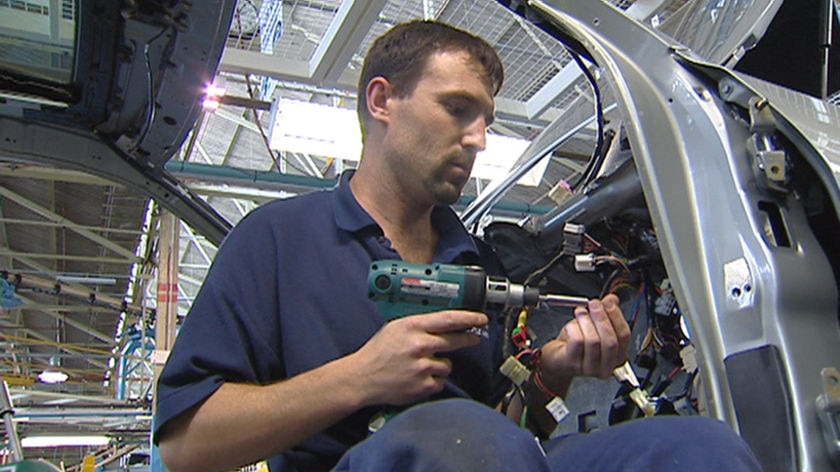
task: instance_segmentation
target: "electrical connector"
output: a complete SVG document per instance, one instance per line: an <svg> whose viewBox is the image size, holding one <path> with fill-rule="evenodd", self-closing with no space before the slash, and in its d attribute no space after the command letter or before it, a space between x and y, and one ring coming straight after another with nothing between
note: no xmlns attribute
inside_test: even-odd
<svg viewBox="0 0 840 472"><path fill-rule="evenodd" d="M629 393L630 398L643 413L645 417L649 417L654 416L655 412L655 408L654 404L649 401L648 396L644 390L637 388Z"/></svg>
<svg viewBox="0 0 840 472"><path fill-rule="evenodd" d="M683 364L683 368L686 372L691 373L698 369L698 363L696 357L696 350L693 345L689 344L680 350L679 354Z"/></svg>
<svg viewBox="0 0 840 472"><path fill-rule="evenodd" d="M522 386L531 375L531 371L523 364L513 356L509 356L502 364L499 369L501 373L510 379L516 386Z"/></svg>
<svg viewBox="0 0 840 472"><path fill-rule="evenodd" d="M629 363L630 362L626 362L613 370L613 375L618 381L622 383L626 382L636 389L640 388L640 384L636 375Z"/></svg>
<svg viewBox="0 0 840 472"><path fill-rule="evenodd" d="M529 344L527 329L523 328L515 328L511 336L512 341L517 347L522 348Z"/></svg>
<svg viewBox="0 0 840 472"><path fill-rule="evenodd" d="M595 271L596 265L596 257L592 252L587 254L579 254L575 255L574 264L575 270L579 272L591 272Z"/></svg>
<svg viewBox="0 0 840 472"><path fill-rule="evenodd" d="M563 228L564 236L562 253L565 255L575 255L581 252L583 244L583 235L585 231L585 227L582 224L566 223Z"/></svg>
<svg viewBox="0 0 840 472"><path fill-rule="evenodd" d="M550 413L556 422L559 423L569 416L570 411L562 398L556 396L545 405L546 410Z"/></svg>
<svg viewBox="0 0 840 472"><path fill-rule="evenodd" d="M654 305L654 313L661 316L670 316L677 313L676 307L677 303L676 299L671 291L662 293L657 299Z"/></svg>
<svg viewBox="0 0 840 472"><path fill-rule="evenodd" d="M511 337L512 342L518 347L521 348L528 346L530 343L529 334L527 328L527 321L530 310L529 306L524 306L519 313L516 326L512 332Z"/></svg>

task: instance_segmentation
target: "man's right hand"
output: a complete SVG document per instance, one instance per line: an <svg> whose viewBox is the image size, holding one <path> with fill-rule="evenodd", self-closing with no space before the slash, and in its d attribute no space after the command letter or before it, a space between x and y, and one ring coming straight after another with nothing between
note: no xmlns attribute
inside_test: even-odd
<svg viewBox="0 0 840 472"><path fill-rule="evenodd" d="M435 355L475 345L481 341L479 335L464 330L475 327L485 327L489 319L484 313L456 310L448 310L432 313L408 316L387 323L363 346L351 356L365 369L367 378L364 384L370 404L386 404L401 405L411 403L441 391L444 386L444 381L451 372L451 362Z"/></svg>
<svg viewBox="0 0 840 472"><path fill-rule="evenodd" d="M290 378L265 385L225 382L208 399L170 421L162 430L160 447L171 470L197 471L214 470L228 470L264 457L271 457L291 448L363 407L378 404L402 405L417 401L441 390L452 368L448 360L436 357L436 354L478 344L480 337L476 334L464 332L467 328L486 325L489 319L482 313L459 311L446 311L412 316L389 322L356 352Z"/></svg>

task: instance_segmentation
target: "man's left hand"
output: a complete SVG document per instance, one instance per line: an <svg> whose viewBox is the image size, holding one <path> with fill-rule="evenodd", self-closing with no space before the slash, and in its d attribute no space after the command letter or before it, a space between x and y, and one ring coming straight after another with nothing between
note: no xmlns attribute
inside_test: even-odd
<svg viewBox="0 0 840 472"><path fill-rule="evenodd" d="M597 299L590 300L587 307L579 307L575 309L575 319L567 323L561 330L558 336L543 346L540 361L541 379L553 391L562 394L567 388L573 376L592 376L602 378L611 377L613 369L627 361L631 335L631 330L621 310L617 296L610 294L601 300Z"/></svg>

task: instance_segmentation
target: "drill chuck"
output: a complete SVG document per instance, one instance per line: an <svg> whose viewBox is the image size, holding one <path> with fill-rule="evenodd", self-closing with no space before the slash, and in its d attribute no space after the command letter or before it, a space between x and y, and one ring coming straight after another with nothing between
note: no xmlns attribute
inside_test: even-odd
<svg viewBox="0 0 840 472"><path fill-rule="evenodd" d="M488 305L496 305L505 308L520 308L526 306L530 306L535 307L540 301L540 294L538 289L534 287L527 287L520 284L512 283L506 279L501 277L487 277L485 298Z"/></svg>

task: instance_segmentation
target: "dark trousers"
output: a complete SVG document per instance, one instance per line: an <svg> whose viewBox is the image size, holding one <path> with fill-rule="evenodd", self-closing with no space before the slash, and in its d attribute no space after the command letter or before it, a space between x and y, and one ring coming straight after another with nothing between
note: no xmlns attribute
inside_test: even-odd
<svg viewBox="0 0 840 472"><path fill-rule="evenodd" d="M569 435L538 443L532 434L497 412L476 402L460 399L453 399L422 404L407 410L390 421L379 431L347 452L336 467L336 471L371 472L412 471L443 472L490 471L595 471L599 472L620 471L693 471L732 472L761 470L753 454L737 434L725 423L705 417L662 416L632 421L590 433Z"/></svg>

